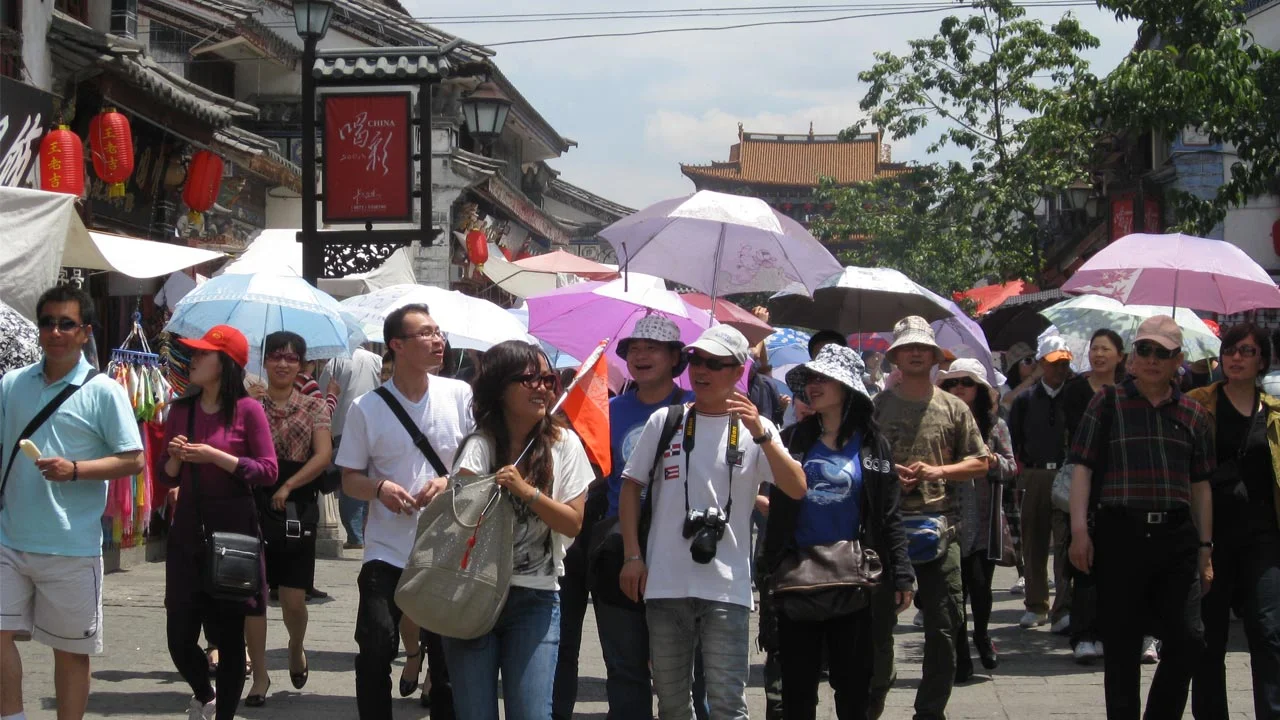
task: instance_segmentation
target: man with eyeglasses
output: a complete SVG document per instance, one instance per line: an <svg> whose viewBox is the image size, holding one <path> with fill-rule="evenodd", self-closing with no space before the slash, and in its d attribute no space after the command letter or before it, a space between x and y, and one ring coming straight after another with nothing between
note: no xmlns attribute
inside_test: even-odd
<svg viewBox="0 0 1280 720"><path fill-rule="evenodd" d="M107 377L100 377L82 353L95 322L93 302L87 293L69 284L45 291L36 306L43 361L8 373L0 381L0 453L4 476L0 481L0 719L23 720L22 664L15 640L21 635L53 647L57 716L64 720L84 717L90 685L90 656L103 651L102 574L102 517L107 502L107 480L137 474L144 466L142 444L133 410L124 388ZM32 443L19 451L23 438Z"/></svg>
<svg viewBox="0 0 1280 720"><path fill-rule="evenodd" d="M743 374L749 351L747 340L733 327L718 325L703 332L686 350L695 401L684 409L681 428L658 457L660 437L670 409L659 409L649 418L624 469L618 510L625 557L620 580L621 590L635 603L644 598L654 685L661 720L688 720L693 717L692 685L695 652L701 647L710 713L717 720L746 719L745 689L749 670L749 618L753 603L750 573L750 515L761 482L775 483L789 497L800 499L808 489L801 465L789 456L774 427L735 386ZM646 552L641 547L638 533L642 490L647 487L652 495L652 516Z"/></svg>
<svg viewBox="0 0 1280 720"><path fill-rule="evenodd" d="M354 635L359 648L355 663L357 704L360 720L392 720L391 665L400 648L399 624L402 614L394 599L395 590L416 538L418 513L447 486L447 475L460 442L475 424L471 414L472 391L467 383L430 374L444 363L445 338L426 305L410 304L391 312L384 321L384 341L395 354L395 368L390 381L357 399L350 408L336 462L343 470L343 491L355 499L370 501L369 521L365 532L364 563L358 578L359 604ZM447 683L439 673L445 666L438 639L428 636L427 650L432 682L431 711L452 718L451 697ZM392 408L394 401L432 447L444 471L439 473L417 445Z"/></svg>
<svg viewBox="0 0 1280 720"><path fill-rule="evenodd" d="M1090 403L1073 440L1069 460L1075 464L1071 492L1071 562L1079 571L1096 575L1098 593L1098 619L1104 644L1106 717L1113 720L1137 720L1141 711L1140 667L1144 629L1163 639L1162 658L1150 687L1145 717L1180 718L1185 708L1189 684L1204 644L1199 600L1212 581L1212 503L1209 479L1216 467L1212 420L1205 408L1181 392L1174 381L1183 358L1181 329L1170 316L1158 315L1143 322L1137 331L1130 368L1133 376L1117 386L1100 391Z"/></svg>
<svg viewBox="0 0 1280 720"><path fill-rule="evenodd" d="M1026 630L1052 622L1052 633L1064 633L1069 630L1070 592L1066 548L1068 533L1068 519L1066 514L1052 507L1052 485L1058 469L1064 462L1074 428L1069 427L1066 419L1064 387L1071 374L1072 354L1061 336L1047 336L1040 341L1035 357L1040 369L1038 382L1014 400L1008 420L1013 448L1021 470L1018 482L1022 492L1021 527L1025 582L1024 613L1018 625ZM1049 582L1047 572L1051 538L1054 550L1053 574L1056 591L1052 611L1049 602Z"/></svg>

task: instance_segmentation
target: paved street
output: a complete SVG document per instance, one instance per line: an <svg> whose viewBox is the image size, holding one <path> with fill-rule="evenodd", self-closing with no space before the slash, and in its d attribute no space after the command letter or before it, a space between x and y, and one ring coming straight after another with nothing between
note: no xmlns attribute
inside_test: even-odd
<svg viewBox="0 0 1280 720"><path fill-rule="evenodd" d="M163 564L155 563L107 576L105 588L106 655L95 659L89 718L184 717L190 692L172 668L166 649L163 608ZM1020 600L1000 590L993 620L994 634L1003 662L992 679L984 675L957 689L949 706L951 718L1103 718L1101 668L1082 668L1071 662L1065 641L1041 629L1023 632L1014 626L1022 610ZM311 720L355 717L353 670L357 559L319 561L316 583L334 596L324 604L312 604L308 642L311 678L306 690L296 693L288 683L284 634L278 608L272 608L268 655L274 684L266 707L240 710L245 718L305 718ZM20 644L26 670L26 711L31 720L53 720L52 656L42 645ZM899 687L890 695L888 719L910 718L924 635L905 621L899 628ZM582 659L580 701L576 709L582 717L605 718L604 668L597 643L586 641ZM1251 718L1248 660L1237 622L1227 671L1233 718ZM763 718L762 656L754 656L749 701L752 718ZM397 701L396 719L426 718L415 699ZM1013 571L1001 568L995 586L1008 588ZM818 717L834 717L828 688ZM596 637L590 612L584 638ZM1151 669L1146 667L1143 678L1150 680Z"/></svg>

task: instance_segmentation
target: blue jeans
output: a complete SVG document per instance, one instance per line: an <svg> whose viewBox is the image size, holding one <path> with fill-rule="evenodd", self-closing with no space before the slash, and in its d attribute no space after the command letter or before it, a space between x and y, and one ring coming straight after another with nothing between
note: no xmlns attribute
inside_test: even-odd
<svg viewBox="0 0 1280 720"><path fill-rule="evenodd" d="M659 717L663 720L689 720L694 717L692 694L695 657L700 645L705 670L706 688L711 717L717 720L748 720L745 692L749 670L749 608L740 605L690 598L648 600L646 606L655 693L658 698Z"/></svg>
<svg viewBox="0 0 1280 720"><path fill-rule="evenodd" d="M347 543L363 545L364 541L363 535L365 520L368 509L368 502L351 498L340 490L338 491L340 519L346 531Z"/></svg>
<svg viewBox="0 0 1280 720"><path fill-rule="evenodd" d="M487 634L472 641L443 637L446 660L453 686L454 707L457 720L498 720L498 680L500 670L506 720L547 720L552 714L552 698L560 634L560 610L558 592L512 587L496 626Z"/></svg>

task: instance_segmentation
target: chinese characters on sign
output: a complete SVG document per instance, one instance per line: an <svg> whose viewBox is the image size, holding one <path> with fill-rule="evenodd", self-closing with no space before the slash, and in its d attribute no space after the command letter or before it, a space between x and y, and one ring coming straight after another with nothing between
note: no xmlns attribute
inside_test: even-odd
<svg viewBox="0 0 1280 720"><path fill-rule="evenodd" d="M410 92L367 94L333 94L324 97L323 172L323 222L407 222L413 219L412 193L413 171L411 108Z"/></svg>

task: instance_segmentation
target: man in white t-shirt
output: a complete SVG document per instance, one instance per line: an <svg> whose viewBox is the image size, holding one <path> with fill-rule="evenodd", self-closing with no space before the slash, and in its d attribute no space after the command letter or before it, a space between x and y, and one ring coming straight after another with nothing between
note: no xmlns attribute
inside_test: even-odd
<svg viewBox="0 0 1280 720"><path fill-rule="evenodd" d="M343 491L355 499L371 501L365 537L364 563L357 582L360 596L355 635L359 649L356 661L357 706L361 720L392 720L391 664L399 649L399 623L401 614L393 595L415 540L418 514L448 483L419 450L385 399L373 391L355 400L348 413L336 462L343 470ZM424 305L409 305L391 312L384 324L385 341L397 358L392 379L383 385L425 436L447 470L451 466L460 442L474 425L470 410L472 391L466 383L428 374L443 363L445 337Z"/></svg>
<svg viewBox="0 0 1280 720"><path fill-rule="evenodd" d="M685 410L682 428L662 453L662 466L655 474L653 466L668 409L660 409L649 419L624 469L619 514L626 558L620 580L623 592L634 600L645 597L654 684L661 720L688 720L693 717L692 688L694 653L701 644L711 717L723 720L748 718L744 694L749 670L749 615L753 605L750 571L750 515L761 482L775 483L787 495L799 500L808 490L801 465L789 456L775 428L735 386L742 375L749 348L746 338L732 326L713 326L686 348L695 399ZM651 476L655 478L651 526L643 555L638 532L642 490L650 485Z"/></svg>

